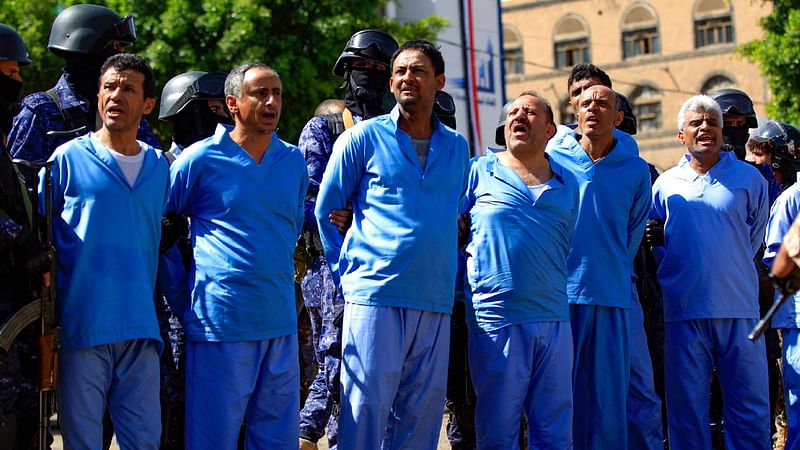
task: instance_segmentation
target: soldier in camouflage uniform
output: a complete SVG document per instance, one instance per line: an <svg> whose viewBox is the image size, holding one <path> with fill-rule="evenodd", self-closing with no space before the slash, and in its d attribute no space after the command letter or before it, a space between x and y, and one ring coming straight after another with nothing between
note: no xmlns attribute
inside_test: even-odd
<svg viewBox="0 0 800 450"><path fill-rule="evenodd" d="M31 299L36 281L36 273L45 271L47 260L41 260L41 248L36 237L32 232L32 217L30 200L5 146L7 134L10 130L12 118L19 109L19 96L22 85L19 67L30 63L23 41L18 32L0 23L0 272L0 326ZM34 322L23 330L16 338L8 352L0 349L0 450L26 449L35 447L38 425L37 366L37 350L38 322Z"/></svg>
<svg viewBox="0 0 800 450"><path fill-rule="evenodd" d="M346 128L356 122L385 113L384 102L388 89L390 58L399 46L389 34L375 30L362 30L352 36L334 66L333 73L345 80L345 109L343 113L313 117L302 130L298 146L306 158L310 183L305 209L304 238L312 261L301 284L304 301L311 320L313 340L317 344L316 357L320 370L312 384L300 415L300 447L306 449L316 448L316 442L327 432L329 448L335 448L337 432L336 420L339 402L339 369L341 362L341 328L344 300L336 286L323 254L314 212L319 185L331 154L334 141Z"/></svg>

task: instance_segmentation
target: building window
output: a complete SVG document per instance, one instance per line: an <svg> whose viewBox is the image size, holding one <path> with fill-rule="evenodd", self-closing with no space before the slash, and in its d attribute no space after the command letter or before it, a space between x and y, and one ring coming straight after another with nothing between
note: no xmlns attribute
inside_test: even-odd
<svg viewBox="0 0 800 450"><path fill-rule="evenodd" d="M730 4L724 0L703 0L697 3L694 13L695 47L698 48L720 44L734 43L735 37Z"/></svg>
<svg viewBox="0 0 800 450"><path fill-rule="evenodd" d="M521 35L509 26L503 26L504 63L506 75L524 75L524 62Z"/></svg>
<svg viewBox="0 0 800 450"><path fill-rule="evenodd" d="M654 27L653 29L632 31L623 32L623 58L626 59L633 57L650 54L655 54L660 53L659 35L657 31Z"/></svg>
<svg viewBox="0 0 800 450"><path fill-rule="evenodd" d="M567 15L558 21L555 28L554 37L554 64L556 68L569 68L577 64L590 62L590 53L588 28L582 18L575 15Z"/></svg>
<svg viewBox="0 0 800 450"><path fill-rule="evenodd" d="M555 59L557 68L569 68L577 64L589 62L589 46L588 39L585 38L576 40L559 42L555 42Z"/></svg>
<svg viewBox="0 0 800 450"><path fill-rule="evenodd" d="M622 41L623 59L626 59L644 55L660 53L660 42L658 30L658 21L654 10L644 3L635 3L625 12L622 24Z"/></svg>
<svg viewBox="0 0 800 450"><path fill-rule="evenodd" d="M644 85L636 87L630 96L634 114L636 117L639 132L646 132L659 130L663 127L662 104L660 91L656 87Z"/></svg>

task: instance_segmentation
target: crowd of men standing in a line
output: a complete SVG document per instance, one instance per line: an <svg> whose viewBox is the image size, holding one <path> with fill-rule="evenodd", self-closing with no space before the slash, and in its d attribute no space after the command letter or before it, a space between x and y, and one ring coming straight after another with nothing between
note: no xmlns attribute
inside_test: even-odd
<svg viewBox="0 0 800 450"><path fill-rule="evenodd" d="M521 422L528 448L655 449L664 447L660 398L656 394L640 305L634 259L638 251L653 252L663 299L665 384L669 448L711 448L709 398L713 370L722 388L725 446L730 449L770 449L770 402L766 343L746 339L759 315L759 267L772 262L800 206L793 170L800 136L792 126L770 121L755 129L751 152L772 166L743 162L749 129L758 126L747 94L730 89L686 99L677 117L678 138L687 154L654 181L652 168L639 156L625 97L614 92L608 75L593 65L577 65L566 82L577 125L557 126L550 104L536 92L525 91L506 105L497 130L497 147L470 161L467 142L455 129L453 101L445 92L445 63L439 50L426 40L399 44L385 32L363 29L352 36L332 69L344 82L344 101L324 101L301 133L298 147L281 140L276 132L282 108L281 75L263 63L247 63L225 72L187 72L173 78L163 87L158 118L173 123L173 144L163 153L143 118L157 106L154 74L146 59L122 51L136 40L133 19L96 5L74 5L61 12L53 24L48 48L66 62L55 88L20 99L20 65L30 64L23 41L13 29L0 24L0 109L3 143L0 168L0 324L35 292L49 255L32 231L39 216L52 216L60 345L58 409L65 449L106 448L112 428L122 448L265 449L313 448L326 432L330 446L345 449L436 449L444 401L455 416L448 433L454 448L505 449L519 447ZM0 358L0 450L36 446L35 327L28 327ZM781 322L789 436L785 448L799 448L797 323L792 302ZM318 371L302 406L300 401L295 281L309 312ZM33 212L26 187L11 158L51 161L52 167L39 173L38 210ZM396 104L387 110L385 100L390 92Z"/></svg>

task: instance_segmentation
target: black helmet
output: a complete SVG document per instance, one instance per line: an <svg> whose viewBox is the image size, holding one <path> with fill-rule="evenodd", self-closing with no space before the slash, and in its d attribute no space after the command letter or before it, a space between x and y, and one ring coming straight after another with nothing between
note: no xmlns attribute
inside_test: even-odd
<svg viewBox="0 0 800 450"><path fill-rule="evenodd" d="M30 64L31 62L28 56L24 42L20 35L12 28L4 24L0 24L0 60L11 61L16 61L20 64Z"/></svg>
<svg viewBox="0 0 800 450"><path fill-rule="evenodd" d="M433 110L441 122L451 128L456 129L456 115L455 117L456 109L454 99L450 94L441 90L436 93Z"/></svg>
<svg viewBox="0 0 800 450"><path fill-rule="evenodd" d="M191 71L175 76L164 85L161 96L159 115L159 120L167 120L180 113L190 103L197 100L225 99L224 86L227 74L223 72L215 72Z"/></svg>
<svg viewBox="0 0 800 450"><path fill-rule="evenodd" d="M111 9L101 6L89 4L79 4L64 9L56 18L52 26L48 46L49 50L60 57L70 54L84 54L105 55L108 44L115 41L131 44L136 40L135 26L132 15L122 18Z"/></svg>
<svg viewBox="0 0 800 450"><path fill-rule="evenodd" d="M616 92L618 104L617 107L618 111L623 112L624 116L622 121L616 128L630 135L635 135L637 132L637 122L630 103L626 96L618 92Z"/></svg>
<svg viewBox="0 0 800 450"><path fill-rule="evenodd" d="M738 89L730 88L723 88L712 93L710 97L718 103L722 111L723 115L741 115L746 117L746 124L747 128L756 128L758 124L752 101L746 93Z"/></svg>
<svg viewBox="0 0 800 450"><path fill-rule="evenodd" d="M792 163L796 171L800 166L800 130L788 123L781 122L780 124L784 130L784 134L775 141L773 148L773 162L777 156L777 158Z"/></svg>
<svg viewBox="0 0 800 450"><path fill-rule="evenodd" d="M391 62L391 58L395 51L399 48L397 42L391 35L379 30L368 29L359 31L352 35L341 54L338 58L333 69L333 74L337 76L343 77L345 73L347 63L355 59L365 58L374 60L387 65Z"/></svg>
<svg viewBox="0 0 800 450"><path fill-rule="evenodd" d="M506 121L507 116L513 101L505 103L501 111L496 129L495 136L495 143L500 146L505 146L506 144L504 133L504 129Z"/></svg>

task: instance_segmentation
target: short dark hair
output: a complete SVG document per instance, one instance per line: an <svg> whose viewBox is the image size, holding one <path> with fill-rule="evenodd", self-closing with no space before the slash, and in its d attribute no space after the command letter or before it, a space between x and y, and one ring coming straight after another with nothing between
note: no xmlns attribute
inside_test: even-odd
<svg viewBox="0 0 800 450"><path fill-rule="evenodd" d="M445 73L445 65L443 57L439 49L430 42L426 40L415 40L413 41L408 41L399 47L392 56L390 63L390 70L393 69L393 65L399 54L406 50L418 50L429 58L433 65L435 75L440 75Z"/></svg>
<svg viewBox="0 0 800 450"><path fill-rule="evenodd" d="M107 59L101 67L100 72L101 78L111 67L117 71L128 70L134 70L144 75L143 91L145 98L155 98L156 94L155 78L152 68L146 59L138 55L126 53L122 53L111 56Z"/></svg>
<svg viewBox="0 0 800 450"><path fill-rule="evenodd" d="M611 80L607 73L598 67L592 64L581 63L574 66L567 81L567 89L569 90L573 83L590 78L595 78L600 81L601 84L609 88L613 88Z"/></svg>

